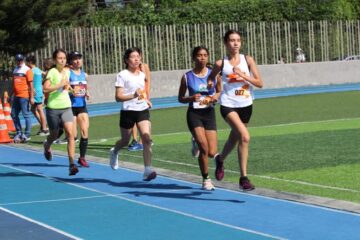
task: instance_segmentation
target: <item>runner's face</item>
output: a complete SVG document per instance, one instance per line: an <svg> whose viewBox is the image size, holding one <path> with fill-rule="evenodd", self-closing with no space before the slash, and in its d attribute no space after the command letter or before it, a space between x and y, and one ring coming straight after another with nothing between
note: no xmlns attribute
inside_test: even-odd
<svg viewBox="0 0 360 240"><path fill-rule="evenodd" d="M132 52L129 56L129 57L126 61L129 67L132 68L139 68L139 66L141 62L141 57L139 53L135 51L136 52Z"/></svg>
<svg viewBox="0 0 360 240"><path fill-rule="evenodd" d="M62 67L62 68L65 67L66 63L66 54L62 52L58 52L56 56L56 57L55 61L57 66Z"/></svg>
<svg viewBox="0 0 360 240"><path fill-rule="evenodd" d="M225 45L229 52L234 53L238 53L240 51L241 45L241 40L240 36L236 33L232 33L234 34L230 34L229 38L226 43Z"/></svg>
<svg viewBox="0 0 360 240"><path fill-rule="evenodd" d="M82 67L83 63L82 58L78 56L76 57L72 60L72 64L73 68L77 69Z"/></svg>
<svg viewBox="0 0 360 240"><path fill-rule="evenodd" d="M208 56L209 58L207 51L204 49L200 49L202 50L198 51L196 55L194 60L196 65L206 66L208 62Z"/></svg>

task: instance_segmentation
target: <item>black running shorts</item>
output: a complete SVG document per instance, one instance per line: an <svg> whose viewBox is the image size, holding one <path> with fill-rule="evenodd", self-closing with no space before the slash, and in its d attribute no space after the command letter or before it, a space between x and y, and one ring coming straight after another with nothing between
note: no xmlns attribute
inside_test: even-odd
<svg viewBox="0 0 360 240"><path fill-rule="evenodd" d="M241 108L232 108L224 106L221 106L220 108L220 112L223 118L226 120L226 116L231 112L236 112L240 118L243 123L249 123L250 119L252 115L252 105L249 106Z"/></svg>
<svg viewBox="0 0 360 240"><path fill-rule="evenodd" d="M197 127L202 127L206 130L216 130L216 122L215 109L214 107L202 109L195 109L191 107L189 107L187 111L187 121L188 127L190 131Z"/></svg>
<svg viewBox="0 0 360 240"><path fill-rule="evenodd" d="M148 109L144 109L146 110L140 111L121 110L120 115L120 127L125 129L129 129L133 128L134 124L145 120L149 120L150 122L150 114Z"/></svg>
<svg viewBox="0 0 360 240"><path fill-rule="evenodd" d="M72 107L72 109L73 115L77 117L79 114L84 113L88 113L86 106L84 107Z"/></svg>

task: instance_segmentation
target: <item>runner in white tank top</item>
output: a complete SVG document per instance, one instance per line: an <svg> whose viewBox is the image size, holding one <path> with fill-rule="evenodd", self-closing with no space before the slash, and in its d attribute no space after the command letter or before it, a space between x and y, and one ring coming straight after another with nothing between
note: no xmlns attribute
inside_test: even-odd
<svg viewBox="0 0 360 240"><path fill-rule="evenodd" d="M239 81L233 78L232 77L234 66L230 62L228 57L226 56L223 60L222 78L223 88L220 99L220 104L227 107L234 108L244 107L252 105L254 96L253 95L253 86L250 82L244 81ZM245 56L246 55L240 54L240 62L237 66L240 70L244 74L249 77L253 77L249 70Z"/></svg>
<svg viewBox="0 0 360 240"><path fill-rule="evenodd" d="M227 141L224 146L221 154L216 157L216 166L215 175L218 181L224 177L224 169L223 162L236 145L238 153L238 159L240 167L240 174L239 185L240 189L246 191L253 190L255 187L247 177L247 166L249 147L250 135L247 129L247 124L250 119L252 111L253 93L253 86L261 88L263 86L263 82L257 69L256 64L252 57L240 54L241 42L240 32L229 30L224 37L224 42L228 55L223 59L216 61L214 68L208 79L209 88L213 86L215 77L222 71L222 77L220 80L223 84L223 90L221 94L220 101L221 106L220 109L222 115L231 128L231 131Z"/></svg>

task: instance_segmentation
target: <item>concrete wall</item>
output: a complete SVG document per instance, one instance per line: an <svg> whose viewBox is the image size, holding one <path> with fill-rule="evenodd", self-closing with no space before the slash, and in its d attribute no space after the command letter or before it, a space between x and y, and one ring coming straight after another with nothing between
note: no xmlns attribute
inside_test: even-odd
<svg viewBox="0 0 360 240"><path fill-rule="evenodd" d="M258 66L261 75L264 81L264 88L268 89L279 88L309 86L334 84L353 83L360 82L360 61L334 61L332 62L304 63L294 64L264 65ZM174 71L164 71L152 72L151 93L152 98L175 96L178 94L178 90L181 77L187 70L178 70ZM115 91L114 82L115 84L116 74L110 74L106 75L95 75L89 76L89 83L91 90L92 99L91 103L111 102L115 101L114 95Z"/></svg>

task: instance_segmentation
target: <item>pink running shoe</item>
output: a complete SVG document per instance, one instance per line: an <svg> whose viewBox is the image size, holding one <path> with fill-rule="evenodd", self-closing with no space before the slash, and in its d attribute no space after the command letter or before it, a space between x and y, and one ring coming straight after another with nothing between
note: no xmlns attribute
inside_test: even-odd
<svg viewBox="0 0 360 240"><path fill-rule="evenodd" d="M87 167L88 169L89 165L85 159L85 158L80 157L78 160L78 164L83 167Z"/></svg>
<svg viewBox="0 0 360 240"><path fill-rule="evenodd" d="M215 178L219 181L221 181L224 177L224 168L223 161L221 161L221 157L220 154L216 155L215 158L216 167L215 174Z"/></svg>
<svg viewBox="0 0 360 240"><path fill-rule="evenodd" d="M255 189L255 185L252 184L249 179L245 176L246 177L241 177L239 180L239 186L240 190L245 191L250 191Z"/></svg>

